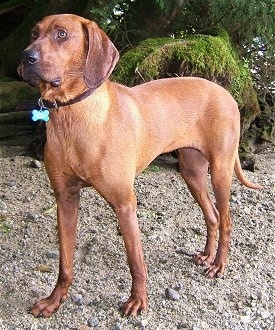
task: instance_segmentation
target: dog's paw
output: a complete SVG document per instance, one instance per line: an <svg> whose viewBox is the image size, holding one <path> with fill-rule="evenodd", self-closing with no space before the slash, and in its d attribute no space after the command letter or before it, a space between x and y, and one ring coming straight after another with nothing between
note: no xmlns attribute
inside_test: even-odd
<svg viewBox="0 0 275 330"><path fill-rule="evenodd" d="M226 266L213 264L211 265L205 269L205 276L210 279L219 278L224 278L224 271L225 267Z"/></svg>
<svg viewBox="0 0 275 330"><path fill-rule="evenodd" d="M32 315L37 318L40 317L45 317L45 318L49 317L56 312L59 308L62 302L65 300L66 296L61 297L52 293L49 297L41 300L37 302L32 306L31 311Z"/></svg>
<svg viewBox="0 0 275 330"><path fill-rule="evenodd" d="M132 297L132 295L121 307L122 312L123 310L124 315L129 316L136 316L142 312L146 312L147 310L147 295L143 295L145 296L136 297Z"/></svg>
<svg viewBox="0 0 275 330"><path fill-rule="evenodd" d="M202 252L199 253L193 256L192 261L197 265L201 265L203 266L210 267L214 260L214 255L210 254L206 254Z"/></svg>

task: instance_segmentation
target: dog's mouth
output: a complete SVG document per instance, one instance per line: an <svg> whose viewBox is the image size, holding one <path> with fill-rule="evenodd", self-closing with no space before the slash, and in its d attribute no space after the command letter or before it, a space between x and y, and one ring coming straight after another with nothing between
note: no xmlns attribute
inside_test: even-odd
<svg viewBox="0 0 275 330"><path fill-rule="evenodd" d="M60 86L61 84L61 80L60 78L56 78L56 79L50 81L48 80L42 79L39 77L35 77L31 76L33 77L29 77L26 79L23 78L25 82L27 82L30 86L34 87L38 87L40 84L41 83L47 84L51 86L52 87L56 88Z"/></svg>
<svg viewBox="0 0 275 330"><path fill-rule="evenodd" d="M27 83L31 86L33 87L37 87L42 83L48 84L52 87L56 88L60 86L61 84L61 79L58 77L57 77L53 79L47 79L44 77L43 77L36 72L32 69L26 68L21 64L18 68L17 70L20 77Z"/></svg>

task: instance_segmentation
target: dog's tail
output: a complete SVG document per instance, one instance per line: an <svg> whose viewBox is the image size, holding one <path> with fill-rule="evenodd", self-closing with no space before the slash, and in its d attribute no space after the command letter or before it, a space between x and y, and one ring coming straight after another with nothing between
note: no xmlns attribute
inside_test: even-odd
<svg viewBox="0 0 275 330"><path fill-rule="evenodd" d="M237 155L234 168L235 173L239 181L244 185L249 188L256 189L263 189L263 186L254 183L248 180L245 175L241 167L239 156Z"/></svg>

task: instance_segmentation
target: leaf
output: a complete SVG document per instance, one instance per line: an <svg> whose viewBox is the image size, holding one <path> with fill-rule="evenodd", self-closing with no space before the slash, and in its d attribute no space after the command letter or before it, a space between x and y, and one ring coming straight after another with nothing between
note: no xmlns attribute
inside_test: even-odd
<svg viewBox="0 0 275 330"><path fill-rule="evenodd" d="M51 207L44 209L44 213L47 214L51 214L56 212L56 204Z"/></svg>
<svg viewBox="0 0 275 330"><path fill-rule="evenodd" d="M39 265L35 267L35 271L37 271L45 273L51 273L52 271L51 267L46 265Z"/></svg>

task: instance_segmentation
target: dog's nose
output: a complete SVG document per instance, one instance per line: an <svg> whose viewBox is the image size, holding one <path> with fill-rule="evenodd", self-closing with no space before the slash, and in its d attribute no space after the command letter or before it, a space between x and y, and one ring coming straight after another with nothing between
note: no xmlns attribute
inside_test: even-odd
<svg viewBox="0 0 275 330"><path fill-rule="evenodd" d="M37 51L33 50L24 50L22 56L23 61L27 62L27 63L32 65L38 62L39 58L39 53Z"/></svg>

